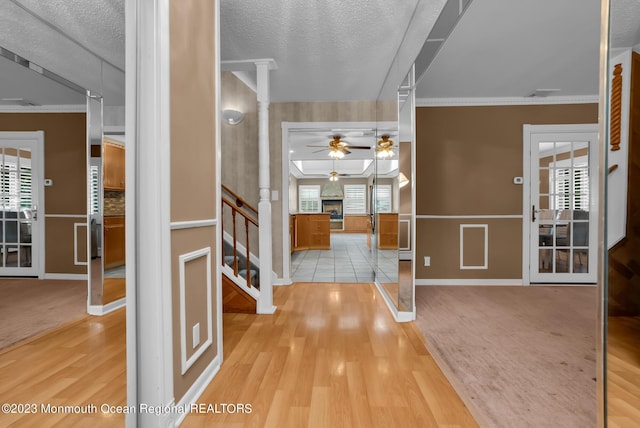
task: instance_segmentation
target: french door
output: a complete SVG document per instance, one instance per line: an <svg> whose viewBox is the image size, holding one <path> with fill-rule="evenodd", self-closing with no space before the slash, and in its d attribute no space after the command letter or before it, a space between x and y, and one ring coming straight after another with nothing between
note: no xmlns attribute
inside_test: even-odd
<svg viewBox="0 0 640 428"><path fill-rule="evenodd" d="M525 144L528 138L530 153L530 211L525 223L529 225L529 275L531 283L595 283L597 279L597 224L598 214L597 194L597 125L557 125L553 126L525 126Z"/></svg>
<svg viewBox="0 0 640 428"><path fill-rule="evenodd" d="M43 132L0 132L0 276L41 276L41 248L43 239L42 216L40 212L42 196L40 186L43 168L43 161L42 157L44 140Z"/></svg>

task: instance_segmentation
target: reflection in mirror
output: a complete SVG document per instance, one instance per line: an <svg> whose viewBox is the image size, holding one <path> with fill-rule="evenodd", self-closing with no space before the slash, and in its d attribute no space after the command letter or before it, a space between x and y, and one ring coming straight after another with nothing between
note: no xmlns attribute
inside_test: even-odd
<svg viewBox="0 0 640 428"><path fill-rule="evenodd" d="M125 149L122 142L112 136L103 140L101 153L102 167L102 180L98 182L102 184L103 191L102 204L102 218L101 251L104 293L103 304L111 303L125 297L125 164Z"/></svg>
<svg viewBox="0 0 640 428"><path fill-rule="evenodd" d="M99 232L102 224L102 204L101 197L102 193L101 178L101 164L100 151L103 135L103 98L89 95L87 99L87 136L87 150L89 174L87 183L90 203L89 210L87 214L87 222L89 226L88 245L88 257L91 261L88 266L89 276L90 304L97 306L104 305L103 292L103 270L99 254L100 236Z"/></svg>
<svg viewBox="0 0 640 428"><path fill-rule="evenodd" d="M608 66L609 104L607 123L610 127L606 146L608 161L607 190L607 205L608 273L605 298L607 316L605 320L606 348L606 388L607 418L610 426L640 426L640 391L636 379L640 378L640 284L638 270L640 263L640 234L640 216L638 212L640 205L640 173L637 167L640 163L640 4L633 0L610 0L610 29Z"/></svg>

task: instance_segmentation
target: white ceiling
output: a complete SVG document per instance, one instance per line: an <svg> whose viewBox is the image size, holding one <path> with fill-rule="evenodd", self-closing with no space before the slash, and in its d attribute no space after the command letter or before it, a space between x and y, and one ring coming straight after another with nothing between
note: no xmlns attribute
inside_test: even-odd
<svg viewBox="0 0 640 428"><path fill-rule="evenodd" d="M274 58L279 68L272 72L271 93L273 101L374 100L377 96L414 12L417 25L410 29L394 69L407 69L433 25L446 0L353 0L306 2L291 0L221 0L221 56L223 60ZM597 89L597 53L599 1L578 0L474 0L436 58L418 89L418 97L524 96L537 88L560 88L560 95L596 94ZM5 0L0 7L0 46L5 48L81 86L103 94L107 105L124 105L124 0ZM640 3L636 0L612 0L612 39L615 46L635 46L640 40ZM6 61L0 61L0 97L34 98L25 90L26 96L18 95L18 87L37 88L43 99L38 104L66 104L73 100L59 88L47 89L33 83L33 76L15 82L15 70L5 69Z"/></svg>
<svg viewBox="0 0 640 428"><path fill-rule="evenodd" d="M560 89L557 96L597 95L598 91L600 29L600 2L579 0L530 0L526 1L500 0L474 0L470 5L424 76L417 89L417 98L513 97L526 97L537 89Z"/></svg>
<svg viewBox="0 0 640 428"><path fill-rule="evenodd" d="M112 106L124 105L124 0L50 0L46 1L34 0L4 0L0 8L0 46L82 87L103 95L105 105ZM42 100L34 100L40 104L49 104L50 98L60 93L57 83L50 82L50 93L42 87ZM30 77L25 77L26 81L11 81L6 87L21 86L28 92ZM5 61L0 66L0 80L5 88ZM64 95L52 104L67 104Z"/></svg>

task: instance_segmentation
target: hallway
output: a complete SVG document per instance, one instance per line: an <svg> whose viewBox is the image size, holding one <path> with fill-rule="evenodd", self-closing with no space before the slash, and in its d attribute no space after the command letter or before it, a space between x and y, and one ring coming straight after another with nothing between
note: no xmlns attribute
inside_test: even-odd
<svg viewBox="0 0 640 428"><path fill-rule="evenodd" d="M293 282L374 282L374 252L367 246L367 234L345 233L331 233L331 250L311 250L294 252L291 256L291 276ZM378 264L380 268L381 282L397 282L397 273L398 265L397 252L389 250L378 250Z"/></svg>
<svg viewBox="0 0 640 428"><path fill-rule="evenodd" d="M472 427L477 426L469 412L424 347L421 337L412 324L397 324L372 284L321 284L309 283L275 288L274 302L279 308L275 315L224 314L224 361L219 372L197 401L200 405L251 404L251 413L231 412L188 414L182 426L333 427L338 426L387 427ZM88 405L125 405L125 311L121 309L102 317L87 317L44 336L0 353L0 394L6 402L79 406ZM98 412L91 414L0 414L0 426L48 426L53 425L110 427L123 426L124 416Z"/></svg>

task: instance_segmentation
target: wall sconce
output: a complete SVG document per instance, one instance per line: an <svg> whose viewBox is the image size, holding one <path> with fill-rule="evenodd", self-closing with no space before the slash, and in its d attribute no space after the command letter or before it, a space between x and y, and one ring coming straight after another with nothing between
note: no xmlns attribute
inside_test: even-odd
<svg viewBox="0 0 640 428"><path fill-rule="evenodd" d="M409 179L401 172L400 172L398 177L399 181L399 188L401 188L409 184Z"/></svg>
<svg viewBox="0 0 640 428"><path fill-rule="evenodd" d="M240 111L231 109L226 109L222 111L222 119L227 123L231 125L235 125L239 123L243 120L244 116L244 113Z"/></svg>

